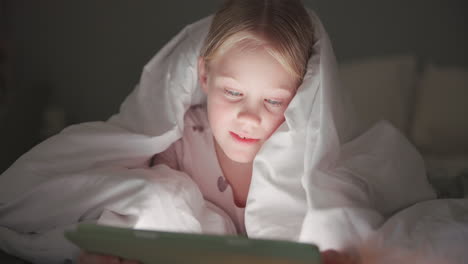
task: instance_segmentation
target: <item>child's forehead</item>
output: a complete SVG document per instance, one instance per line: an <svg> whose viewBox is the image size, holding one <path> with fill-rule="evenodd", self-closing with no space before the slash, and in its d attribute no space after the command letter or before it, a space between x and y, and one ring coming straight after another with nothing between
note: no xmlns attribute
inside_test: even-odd
<svg viewBox="0 0 468 264"><path fill-rule="evenodd" d="M225 49L218 53L213 57L212 61L219 66L225 66L222 68L217 68L224 71L229 70L233 71L229 67L237 66L239 64L252 64L257 62L261 59L265 59L265 55L267 54L265 47L259 46L253 46L235 45L226 49Z"/></svg>
<svg viewBox="0 0 468 264"><path fill-rule="evenodd" d="M210 78L217 84L243 88L248 87L264 87L277 88L281 90L285 90L282 95L289 96L289 94L297 88L297 83L296 78L286 71L267 51L263 50L245 52L241 48L233 49L214 60L210 72Z"/></svg>
<svg viewBox="0 0 468 264"><path fill-rule="evenodd" d="M267 38L263 35L259 33L249 32L240 32L233 35L224 40L224 42L220 44L219 50L226 52L231 49L234 48L240 49L246 51L254 51L258 49L263 49L268 46L273 46L274 43Z"/></svg>
<svg viewBox="0 0 468 264"><path fill-rule="evenodd" d="M219 75L228 76L245 83L251 81L260 81L264 83L269 83L270 86L275 86L286 87L286 90L296 90L299 84L299 81L296 75L292 74L285 63L284 59L275 48L267 39L255 34L249 33L244 35L240 34L236 37L230 38L234 41L226 41L213 55L209 60L208 64L210 75ZM280 62L283 58L283 63Z"/></svg>

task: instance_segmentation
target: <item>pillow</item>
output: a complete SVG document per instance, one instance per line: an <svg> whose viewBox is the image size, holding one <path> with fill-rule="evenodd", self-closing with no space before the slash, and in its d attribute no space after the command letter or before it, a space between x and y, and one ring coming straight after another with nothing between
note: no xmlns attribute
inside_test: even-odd
<svg viewBox="0 0 468 264"><path fill-rule="evenodd" d="M416 83L417 69L416 59L412 56L406 56L396 56L376 58L370 58L341 64L339 68L340 72L340 76L343 85L351 96L359 119L365 126L369 127L379 120L384 119L389 121L400 130L405 133L410 129L408 124L414 90L414 84Z"/></svg>
<svg viewBox="0 0 468 264"><path fill-rule="evenodd" d="M415 107L411 135L412 140L424 154L447 155L468 155L468 70L460 68L440 67L429 65L422 75L421 81L418 87L418 94Z"/></svg>

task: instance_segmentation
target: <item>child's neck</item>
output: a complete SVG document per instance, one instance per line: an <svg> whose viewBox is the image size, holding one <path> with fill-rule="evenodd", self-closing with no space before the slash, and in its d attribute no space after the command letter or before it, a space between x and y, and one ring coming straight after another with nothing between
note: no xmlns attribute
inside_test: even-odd
<svg viewBox="0 0 468 264"><path fill-rule="evenodd" d="M230 184L233 191L234 199L236 206L241 207L245 207L251 179L252 174L253 162L247 163L241 163L231 160L224 152L215 140L215 148L217 157L224 176Z"/></svg>

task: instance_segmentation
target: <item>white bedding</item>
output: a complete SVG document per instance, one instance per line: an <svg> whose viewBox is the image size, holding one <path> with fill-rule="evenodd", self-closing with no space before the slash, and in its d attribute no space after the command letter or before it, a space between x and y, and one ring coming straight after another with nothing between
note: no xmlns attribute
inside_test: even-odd
<svg viewBox="0 0 468 264"><path fill-rule="evenodd" d="M182 135L184 113L192 105L202 103L205 99L197 84L196 62L201 43L207 32L211 16L185 28L166 45L145 67L139 84L122 105L119 113L106 122L97 122L75 125L37 146L23 156L0 177L0 249L35 263L59 263L72 258L79 251L63 238L62 231L82 221L99 221L105 224L121 225L133 227L198 232L232 233L232 223L223 212L204 201L197 187L186 173L171 170L164 165L149 169L145 163L151 156L164 150ZM253 176L246 209L245 222L249 237L274 238L316 243L323 249L343 249L355 246L380 232L394 236L395 243L409 233L395 231L390 224L377 231L389 216L413 204L435 198L435 193L426 180L423 161L418 153L399 132L386 122L381 122L365 132L355 121L338 78L335 60L329 39L318 18L311 12L317 39L304 81L285 114L286 121L262 148L255 160ZM467 236L437 237L438 244L449 238L463 242ZM466 200L453 210L465 212ZM415 244L423 245L433 242L416 238ZM461 221L458 228L465 230L468 223ZM445 214L449 221L453 215ZM407 219L396 215L394 219Z"/></svg>

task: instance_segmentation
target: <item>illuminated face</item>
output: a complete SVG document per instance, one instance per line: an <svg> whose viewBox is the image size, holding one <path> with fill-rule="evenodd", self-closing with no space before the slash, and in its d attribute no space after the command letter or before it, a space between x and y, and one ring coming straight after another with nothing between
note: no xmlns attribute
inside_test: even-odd
<svg viewBox="0 0 468 264"><path fill-rule="evenodd" d="M235 46L227 51L211 60L207 69L203 59L199 59L199 74L201 85L207 96L208 117L217 148L222 150L227 157L236 162L245 163L252 162L262 145L284 121L284 112L295 93L297 86L297 80L290 74L266 51L262 47L254 50L247 50Z"/></svg>

